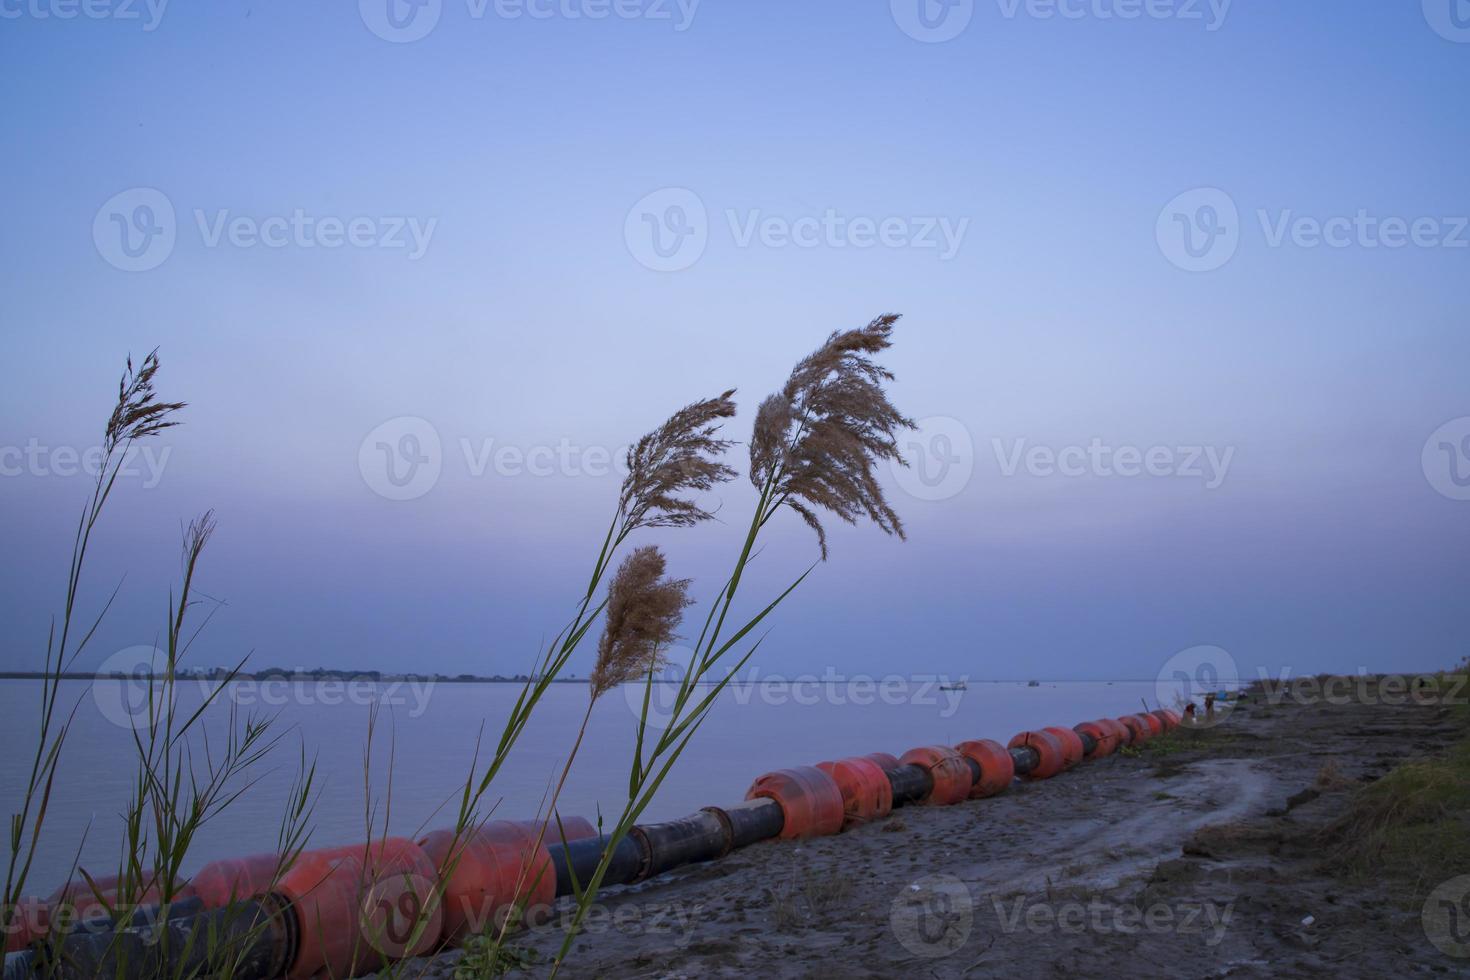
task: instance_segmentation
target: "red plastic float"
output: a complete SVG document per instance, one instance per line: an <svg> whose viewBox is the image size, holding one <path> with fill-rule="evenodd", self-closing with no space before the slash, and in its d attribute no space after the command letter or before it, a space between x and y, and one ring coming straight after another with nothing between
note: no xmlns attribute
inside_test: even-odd
<svg viewBox="0 0 1470 980"><path fill-rule="evenodd" d="M957 751L947 746L924 746L909 750L899 760L901 765L917 765L923 768L930 774L933 785L931 792L922 802L932 806L952 805L968 798L972 787L972 774L968 765Z"/></svg>
<svg viewBox="0 0 1470 980"><path fill-rule="evenodd" d="M1159 709L1149 713L1154 717L1158 719L1162 724L1165 732L1170 732L1177 728L1180 722L1180 717L1174 712L1168 709Z"/></svg>
<svg viewBox="0 0 1470 980"><path fill-rule="evenodd" d="M1164 734L1165 730L1164 722L1154 714L1145 712L1138 715L1141 720L1149 726L1152 736L1156 737Z"/></svg>
<svg viewBox="0 0 1470 980"><path fill-rule="evenodd" d="M565 838L569 841L596 836L597 830L583 817L562 818L559 827L555 820L548 823L543 835L541 821L491 821L456 838L452 830L434 831L420 842L423 849L443 877L444 937L453 943L496 923L519 901L523 916L539 920L555 899L555 879L548 846Z"/></svg>
<svg viewBox="0 0 1470 980"><path fill-rule="evenodd" d="M1062 746L1064 758L1064 769L1072 769L1084 759L1085 749L1081 738L1074 730L1058 726L1049 726L1041 730L1058 739Z"/></svg>
<svg viewBox="0 0 1470 980"><path fill-rule="evenodd" d="M61 886L46 901L54 916L62 905L70 905L73 910L70 914L73 921L84 921L105 916L118 909L123 901L120 891L120 879L116 874L94 878L89 882L85 877L74 879ZM156 905L161 901L160 890L155 886L150 886L142 892L135 904L141 906Z"/></svg>
<svg viewBox="0 0 1470 980"><path fill-rule="evenodd" d="M300 854L274 891L289 903L297 918L299 948L287 975L290 980L307 980L322 974L353 977L360 970L377 967L387 960L422 954L438 944L443 934L443 907L436 894L436 867L431 857L412 840L394 838Z"/></svg>
<svg viewBox="0 0 1470 980"><path fill-rule="evenodd" d="M1115 729L1100 722L1082 722L1074 727L1075 732L1086 735L1093 739L1095 747L1090 758L1102 758L1110 755L1118 748L1119 737Z"/></svg>
<svg viewBox="0 0 1470 980"><path fill-rule="evenodd" d="M954 747L961 755L974 761L980 768L980 779L974 783L969 793L969 799L979 799L995 795L1007 789L1015 778L1014 761L1007 750L997 742L987 739L965 741Z"/></svg>
<svg viewBox="0 0 1470 980"><path fill-rule="evenodd" d="M836 834L842 829L845 815L842 791L832 776L817 767L804 766L767 773L756 779L747 792L745 799L771 798L781 806L784 822L780 837L784 839L801 838Z"/></svg>
<svg viewBox="0 0 1470 980"><path fill-rule="evenodd" d="M1132 735L1129 729L1120 720L1113 718L1103 718L1094 723L1107 731L1111 731L1116 738L1115 752L1130 743Z"/></svg>
<svg viewBox="0 0 1470 980"><path fill-rule="evenodd" d="M1152 736L1152 728L1139 717L1134 715L1120 717L1116 720L1127 728L1129 735L1129 745L1137 747L1147 742Z"/></svg>
<svg viewBox="0 0 1470 980"><path fill-rule="evenodd" d="M898 768L900 764L898 758L888 753L880 752L874 752L862 757L872 761L879 765L879 767L885 770L889 770Z"/></svg>
<svg viewBox="0 0 1470 980"><path fill-rule="evenodd" d="M1026 731L1016 735L1009 742L1008 748L1029 747L1038 752L1038 765L1022 777L1030 780L1037 780L1050 778L1061 772L1065 764L1064 750L1058 738L1044 731Z"/></svg>
<svg viewBox="0 0 1470 980"><path fill-rule="evenodd" d="M252 898L269 892L277 879L283 877L290 870L281 866L283 856L273 853L264 853L241 858L222 859L205 865L180 892L183 897L198 897L207 909L223 908L234 901Z"/></svg>
<svg viewBox="0 0 1470 980"><path fill-rule="evenodd" d="M831 776L837 784L844 800L844 829L887 816L893 808L892 786L883 769L869 757L855 757L832 762L821 762L816 767Z"/></svg>
<svg viewBox="0 0 1470 980"><path fill-rule="evenodd" d="M23 897L17 903L6 937L5 949L7 953L25 949L33 942L45 937L50 928L51 908L47 901L36 897Z"/></svg>

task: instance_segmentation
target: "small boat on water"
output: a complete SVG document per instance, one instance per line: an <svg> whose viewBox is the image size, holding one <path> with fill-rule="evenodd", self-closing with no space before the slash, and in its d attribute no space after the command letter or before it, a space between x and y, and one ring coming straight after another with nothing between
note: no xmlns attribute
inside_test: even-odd
<svg viewBox="0 0 1470 980"><path fill-rule="evenodd" d="M939 690L942 691L965 691L968 689L965 681L962 680L951 684L941 684Z"/></svg>

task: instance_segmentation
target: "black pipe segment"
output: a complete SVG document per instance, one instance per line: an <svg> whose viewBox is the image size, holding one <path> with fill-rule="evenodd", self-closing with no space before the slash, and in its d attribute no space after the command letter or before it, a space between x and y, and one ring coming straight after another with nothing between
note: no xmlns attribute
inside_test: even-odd
<svg viewBox="0 0 1470 980"><path fill-rule="evenodd" d="M982 777L982 768L978 762L968 756L962 756L970 771L972 786L978 783Z"/></svg>
<svg viewBox="0 0 1470 980"><path fill-rule="evenodd" d="M135 907L125 919L115 920L109 916L99 916L81 922L67 932L70 934L95 934L115 932L119 929L149 927L160 921L189 917L204 911L204 904L201 898L195 896L174 901L166 905L152 905Z"/></svg>
<svg viewBox="0 0 1470 980"><path fill-rule="evenodd" d="M28 950L7 954L4 963L3 980L29 980L38 976L34 951Z"/></svg>
<svg viewBox="0 0 1470 980"><path fill-rule="evenodd" d="M745 847L756 842L778 836L784 827L784 814L778 802L769 798L757 798L727 807L705 807L704 810L715 814L726 824L731 850Z"/></svg>
<svg viewBox="0 0 1470 980"><path fill-rule="evenodd" d="M695 814L664 823L634 826L629 834L642 843L646 863L636 880L642 880L686 864L712 860L722 856L730 851L730 838L727 825L717 814L702 810Z"/></svg>
<svg viewBox="0 0 1470 980"><path fill-rule="evenodd" d="M933 779L928 771L919 765L909 764L885 772L891 784L893 796L894 807L926 799L933 791Z"/></svg>
<svg viewBox="0 0 1470 980"><path fill-rule="evenodd" d="M70 934L57 944L37 948L32 968L35 975L54 980L93 980L102 976L119 980L153 980L158 977L215 975L227 966L234 980L269 980L283 975L295 951L286 920L294 918L269 898L244 902L150 925L123 929L113 932ZM11 971L7 961L7 980Z"/></svg>
<svg viewBox="0 0 1470 980"><path fill-rule="evenodd" d="M1083 746L1084 757L1089 757L1093 755L1097 748L1097 741L1090 735L1084 732L1077 732Z"/></svg>
<svg viewBox="0 0 1470 980"><path fill-rule="evenodd" d="M547 845L556 877L556 896L573 894L573 871L577 883L584 888L595 872L610 837L604 835L574 841ZM625 884L636 880L645 862L645 855L641 843L631 835L625 835L614 851L602 884Z"/></svg>
<svg viewBox="0 0 1470 980"><path fill-rule="evenodd" d="M1008 749L1013 761L1014 770L1017 775L1024 775L1036 769L1040 763L1039 751L1029 746L1019 746Z"/></svg>

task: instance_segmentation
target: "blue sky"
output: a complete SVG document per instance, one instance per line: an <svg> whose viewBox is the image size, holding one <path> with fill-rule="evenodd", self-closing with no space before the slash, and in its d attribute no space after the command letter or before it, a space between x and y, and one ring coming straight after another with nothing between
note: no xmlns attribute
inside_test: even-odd
<svg viewBox="0 0 1470 980"><path fill-rule="evenodd" d="M911 535L901 544L865 527L835 531L832 556L780 615L760 661L763 672L942 671L992 677L1151 677L1179 650L1216 643L1248 672L1434 668L1463 658L1470 508L1453 477L1470 472L1467 306L1470 10L1426 3L1068 2L932 5L928 41L911 3L558 0L557 4L429 2L418 40L384 39L388 3L97 4L70 20L66 0L3 0L0 47L13 90L0 136L7 235L0 239L0 347L10 371L0 394L3 667L34 665L62 596L70 531L88 485L66 462L95 444L124 355L162 348L161 392L190 402L185 425L152 446L163 473L124 478L98 540L86 602L123 588L88 660L158 638L182 522L212 506L220 521L201 585L225 603L192 654L201 665L227 662L515 673L560 624L615 500L618 475L585 473L682 403L738 386L743 440L752 407L829 331L904 312L891 357L898 405L927 423L912 450L935 485L884 476ZM730 563L753 494L743 482L720 494L726 523L657 539L707 593ZM421 419L439 441L437 480L410 500L387 499L371 466L377 440L398 445ZM774 527L750 601L777 590L815 556L808 532L790 519ZM1075 461L1094 441L1111 456L1160 448L1155 475L1125 476L1089 460L1072 476L1046 465L1047 453ZM656 228L679 247L664 261L639 232ZM551 458L572 459L536 476L514 454Z"/></svg>

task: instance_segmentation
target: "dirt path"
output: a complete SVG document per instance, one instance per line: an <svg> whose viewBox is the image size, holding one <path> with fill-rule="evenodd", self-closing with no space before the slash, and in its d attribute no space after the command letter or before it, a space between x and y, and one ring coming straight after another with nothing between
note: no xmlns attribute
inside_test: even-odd
<svg viewBox="0 0 1470 980"><path fill-rule="evenodd" d="M1255 705L1241 706L1217 728L1178 739L1180 750L1101 759L1049 781L1019 785L1000 797L944 808L910 808L844 835L801 842L767 842L632 888L607 890L563 977L1054 977L1119 976L1220 977L1470 975L1470 960L1453 960L1426 943L1418 912L1375 882L1348 884L1320 872L1319 829L1341 810L1353 787L1409 760L1440 751L1459 734L1443 708L1408 705ZM555 922L519 937L519 946L552 957L563 935ZM458 953L449 953L406 976L448 977Z"/></svg>

